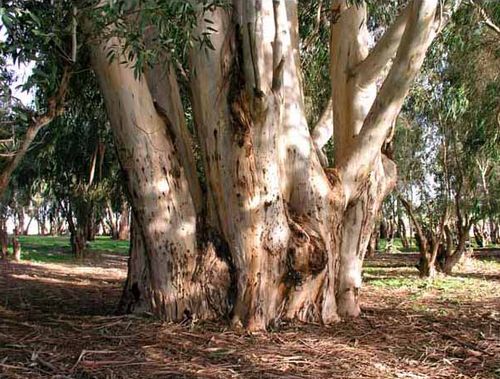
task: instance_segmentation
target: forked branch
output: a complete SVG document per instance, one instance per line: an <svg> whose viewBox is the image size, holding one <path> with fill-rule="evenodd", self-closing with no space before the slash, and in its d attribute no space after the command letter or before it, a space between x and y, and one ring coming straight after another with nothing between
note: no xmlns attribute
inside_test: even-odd
<svg viewBox="0 0 500 379"><path fill-rule="evenodd" d="M436 34L436 13L438 6L438 0L423 0L413 2L409 11L408 20L392 66L363 124L360 134L356 136L352 149L343 161L339 163L343 179L346 196L346 202L354 198L370 172L370 169L400 111L405 97L409 91L410 87L421 67L428 48Z"/></svg>
<svg viewBox="0 0 500 379"><path fill-rule="evenodd" d="M48 103L47 110L42 114L37 115L31 118L24 138L19 148L13 156L8 159L0 175L0 199L2 198L8 186L11 177L15 169L17 168L24 157L40 129L44 127L63 112L64 108L64 100L67 93L71 74L69 66L65 66L60 84L56 94L49 98Z"/></svg>
<svg viewBox="0 0 500 379"><path fill-rule="evenodd" d="M397 52L402 37L406 27L413 1L412 0L399 15L394 22L385 32L365 59L353 68L352 75L358 78L359 82L364 84L374 82L381 74L384 68Z"/></svg>

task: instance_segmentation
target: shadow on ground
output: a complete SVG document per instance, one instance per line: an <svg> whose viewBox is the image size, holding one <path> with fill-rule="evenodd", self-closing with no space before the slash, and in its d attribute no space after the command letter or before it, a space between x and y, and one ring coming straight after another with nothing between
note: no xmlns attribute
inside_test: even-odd
<svg viewBox="0 0 500 379"><path fill-rule="evenodd" d="M250 334L227 329L224 324L207 322L186 326L162 323L148 316L113 316L126 272L126 256L104 253L94 258L70 264L0 263L0 378L7 378L322 378L495 378L500 372L500 325L498 276L500 272L499 266L492 264L487 273L473 271L459 272L456 277L433 284L426 284L415 277L411 255L393 256L381 255L368 263L367 276L370 281L363 291L363 316L355 320L344 321L329 327L314 325L282 325L279 331L257 334Z"/></svg>

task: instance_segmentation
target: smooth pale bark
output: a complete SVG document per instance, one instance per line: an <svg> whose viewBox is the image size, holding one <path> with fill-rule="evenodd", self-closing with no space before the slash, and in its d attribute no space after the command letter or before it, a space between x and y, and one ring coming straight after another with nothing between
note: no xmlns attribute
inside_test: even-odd
<svg viewBox="0 0 500 379"><path fill-rule="evenodd" d="M331 47L330 51L333 107L333 116L335 148L335 163L337 167L350 156L355 140L376 97L376 83L360 83L356 76L351 76L350 72L368 56L368 45L370 38L366 23L367 19L366 6L363 4L359 6L348 6L346 1L336 0L332 6L332 10L338 19L331 25ZM370 143L379 151L382 145L374 141ZM342 178L343 182L347 182L347 174L346 178ZM345 189L349 188L344 184Z"/></svg>
<svg viewBox="0 0 500 379"><path fill-rule="evenodd" d="M202 193L196 169L196 165L192 147L193 143L191 136L186 124L185 117L175 70L172 64L164 64L170 59L166 56L160 56L159 63L150 68L146 69L145 75L150 93L157 111L162 118L166 126L175 148L175 152L180 163L184 170L185 175L188 182L188 186L195 208L197 214L200 214L204 205L203 202ZM149 41L154 35L154 30L148 30L145 34L146 45L148 45Z"/></svg>
<svg viewBox="0 0 500 379"><path fill-rule="evenodd" d="M328 167L329 163L328 158L325 154L322 149L329 141L333 135L333 100L334 99L330 98L318 122L312 131L312 137L317 154L320 161L323 167Z"/></svg>
<svg viewBox="0 0 500 379"><path fill-rule="evenodd" d="M394 163L381 154L382 143L378 145L378 154L372 161L365 176L357 183L356 196L353 196L349 180L349 173L342 164L350 155L370 109L377 95L375 82L362 82L359 77L352 74L353 69L366 59L369 53L368 46L370 38L366 24L367 18L366 5L351 6L345 1L335 1L331 7L336 18L331 27L331 65L334 137L335 145L335 162L342 186L344 210L341 225L341 238L338 244L339 256L338 280L336 290L338 313L342 316L356 316L360 313L359 298L361 283L361 270L364 257L375 222L376 215L384 198L395 183L396 171ZM360 169L354 164L351 169ZM363 161L358 161L357 164L361 165Z"/></svg>
<svg viewBox="0 0 500 379"><path fill-rule="evenodd" d="M135 78L132 67L114 61L110 63L106 58L107 49L121 44L119 40L113 38L105 44L92 47L92 64L98 78L110 120L121 166L126 176L127 187L138 231L131 236L142 236L142 243L131 242L133 246L143 246L143 250L135 254L145 256L135 260L147 265L148 277L139 282L128 282L129 289L138 288L142 290L140 296L154 313L167 320L182 320L188 314L203 318L217 316L210 299L226 298L228 280L224 276L227 270L214 254L202 249L198 244L196 233L196 214L185 173L176 153L176 149L165 122L165 117L157 112L152 95L144 77ZM129 270L143 272L145 268L132 265Z"/></svg>
<svg viewBox="0 0 500 379"><path fill-rule="evenodd" d="M210 19L218 28L210 37L215 49L204 51L197 48L192 51L191 63L194 74L191 79L191 87L194 116L204 159L210 195L213 199L221 232L229 247L234 267L237 293L233 311L233 324L253 329L264 329L277 318L284 294L280 283L286 271L285 254L290 233L280 187L280 170L277 143L283 105L279 80L280 53L273 52L272 44L278 47L280 43L276 29L272 2L263 3L259 11L254 1L235 3L237 27L230 27L231 15L220 9L202 16L197 33L201 33L210 25L203 19ZM278 22L278 28L284 27Z"/></svg>
<svg viewBox="0 0 500 379"><path fill-rule="evenodd" d="M335 162L343 187L345 206L341 246L337 295L338 311L341 316L356 316L360 312L358 295L361 284L361 265L375 219L375 215L383 199L395 184L396 172L394 163L385 156L382 148L392 135L391 131L412 82L421 67L427 49L437 32L436 19L437 0L412 1L371 52L368 51L369 34L367 27L366 7L364 3L357 6L339 0L332 3L333 21L331 27L331 67L335 148ZM378 93L375 80L384 74L386 65L396 51L392 65Z"/></svg>
<svg viewBox="0 0 500 379"><path fill-rule="evenodd" d="M410 11L414 0L410 2L376 44L365 59L357 64L353 69L351 75L358 78L360 83L366 83L375 82L383 72L385 67L394 56L396 53L407 24Z"/></svg>
<svg viewBox="0 0 500 379"><path fill-rule="evenodd" d="M109 228L109 233L112 239L116 240L117 238L118 240L118 225L119 221L112 209L111 203L109 200L106 205L106 223Z"/></svg>
<svg viewBox="0 0 500 379"><path fill-rule="evenodd" d="M438 0L423 0L413 2L406 26L393 63L386 78L375 99L370 98L371 102L369 111L364 117L354 117L353 127L348 127L349 132L341 141L347 140L345 148L340 150L337 161L341 171L347 200L355 198L370 172L374 162L390 132L399 113L405 97L423 62L427 50L435 35L434 24ZM355 19L365 20L358 15ZM334 91L334 97L337 101L338 96ZM337 106L333 106L335 116ZM335 24L332 28L332 35L335 30ZM358 14L361 10L351 11ZM334 81L334 89L338 86ZM333 42L337 41L332 37ZM367 100L364 104L369 104ZM363 114L358 112L359 116Z"/></svg>
<svg viewBox="0 0 500 379"><path fill-rule="evenodd" d="M354 202L350 202L344 214L342 237L340 248L339 273L337 295L338 311L340 316L347 317L357 316L360 312L359 299L362 281L361 274L364 257L375 224L376 218L385 197L395 187L397 176L397 169L395 163L384 155L379 155L365 188L361 195Z"/></svg>

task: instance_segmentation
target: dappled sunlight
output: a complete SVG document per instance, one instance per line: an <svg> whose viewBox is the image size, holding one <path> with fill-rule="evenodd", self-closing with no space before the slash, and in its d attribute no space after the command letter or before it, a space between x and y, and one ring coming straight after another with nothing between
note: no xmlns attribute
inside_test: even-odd
<svg viewBox="0 0 500 379"><path fill-rule="evenodd" d="M230 330L225 323L200 322L187 326L157 321L147 316L111 316L120 295L126 268L124 263L110 270L104 261L94 267L63 264L2 263L0 282L1 305L0 312L0 355L9 357L0 368L2 373L23 372L25 376L50 370L38 361L31 362L30 358L35 346L45 346L38 353L43 362L49 362L59 374L68 373L78 376L104 377L110 375L119 378L173 377L216 378L224 377L372 378L460 378L487 377L495 369L500 352L498 299L500 295L498 281L482 278L438 278L432 283L418 278L410 254L380 254L367 262L365 269L365 285L362 291L362 317L327 326L282 323L279 331L267 333L247 333ZM497 262L482 260L472 266L479 269L488 267L490 276L500 272ZM467 274L459 270L456 275ZM117 256L106 254L110 259Z"/></svg>
<svg viewBox="0 0 500 379"><path fill-rule="evenodd" d="M53 278L41 277L22 274L18 275L13 273L10 277L14 279L26 280L31 281L36 281L42 283L53 283L63 285L68 284L66 285L83 286L88 286L92 284L93 283L89 280L77 282L70 280L65 280Z"/></svg>

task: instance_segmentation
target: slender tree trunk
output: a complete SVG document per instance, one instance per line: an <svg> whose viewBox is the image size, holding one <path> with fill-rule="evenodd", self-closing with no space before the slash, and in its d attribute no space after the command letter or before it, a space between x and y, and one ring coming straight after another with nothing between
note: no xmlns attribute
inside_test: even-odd
<svg viewBox="0 0 500 379"><path fill-rule="evenodd" d="M57 212L57 210L55 210L49 213L49 233L51 236L55 236L57 234L56 217L54 213L55 212Z"/></svg>
<svg viewBox="0 0 500 379"><path fill-rule="evenodd" d="M496 244L500 243L500 232L499 223L495 221L493 217L490 217L490 226L491 240L492 244Z"/></svg>
<svg viewBox="0 0 500 379"><path fill-rule="evenodd" d="M380 223L380 238L387 240L389 234L388 231L389 226L387 221L386 217L383 217Z"/></svg>
<svg viewBox="0 0 500 379"><path fill-rule="evenodd" d="M24 207L20 205L17 208L17 225L18 233L22 235L24 235L25 231L25 216Z"/></svg>
<svg viewBox="0 0 500 379"><path fill-rule="evenodd" d="M83 227L86 241L95 241L96 231L97 233L96 223L96 219L94 211L90 211L87 217Z"/></svg>
<svg viewBox="0 0 500 379"><path fill-rule="evenodd" d="M445 225L447 217L447 211L444 212L437 230L435 231L430 228L426 232L423 228L420 222L414 213L412 205L406 200L400 196L400 200L407 212L409 217L415 228L416 241L420 254L420 258L417 267L421 277L432 278L436 275L436 263L442 238L445 231Z"/></svg>
<svg viewBox="0 0 500 379"><path fill-rule="evenodd" d="M22 231L22 235L28 235L29 233L29 228L34 218L32 215L29 220L27 225L26 226Z"/></svg>
<svg viewBox="0 0 500 379"><path fill-rule="evenodd" d="M485 245L485 236L483 231L476 223L473 227L473 231L475 240L479 248L480 247L484 247Z"/></svg>
<svg viewBox="0 0 500 379"><path fill-rule="evenodd" d="M379 247L380 231L380 223L376 223L374 229L371 234L367 250L366 257L370 258L374 257Z"/></svg>
<svg viewBox="0 0 500 379"><path fill-rule="evenodd" d="M0 241L1 255L1 259L6 259L8 255L8 237L6 225L6 220L4 217L0 217Z"/></svg>
<svg viewBox="0 0 500 379"><path fill-rule="evenodd" d="M129 220L130 216L129 212L129 208L128 203L124 202L122 203L120 219L117 236L119 240L127 240L129 239L130 231Z"/></svg>
<svg viewBox="0 0 500 379"><path fill-rule="evenodd" d="M19 236L19 231L18 227L15 227L13 232L12 241L12 245L13 255L14 261L19 262L21 259L21 246L18 238Z"/></svg>
<svg viewBox="0 0 500 379"><path fill-rule="evenodd" d="M35 218L37 224L38 230L38 235L43 236L46 234L47 234L47 229L45 225L46 219L46 217L45 216L40 214L42 212L38 212L38 214Z"/></svg>
<svg viewBox="0 0 500 379"><path fill-rule="evenodd" d="M397 231L394 220L391 215L387 222L387 235L385 251L388 253L394 253L395 250L394 243L395 234Z"/></svg>
<svg viewBox="0 0 500 379"><path fill-rule="evenodd" d="M109 201L106 207L107 221L108 227L109 225L110 235L111 239L116 240L118 239L118 223L111 206L110 202Z"/></svg>
<svg viewBox="0 0 500 379"><path fill-rule="evenodd" d="M66 218L70 235L70 243L74 256L78 258L82 258L84 253L86 242L86 234L87 230L80 224L75 224L73 217L73 212L70 204L65 211Z"/></svg>
<svg viewBox="0 0 500 379"><path fill-rule="evenodd" d="M47 234L46 221L47 223L47 214L45 213L43 213L40 218L40 221L36 221L39 223L40 227L40 233L43 237L44 236Z"/></svg>
<svg viewBox="0 0 500 379"><path fill-rule="evenodd" d="M399 217L398 220L398 233L402 242L402 244L403 248L407 250L408 249L410 248L410 244L408 238L407 232L406 230L406 226L403 219Z"/></svg>

